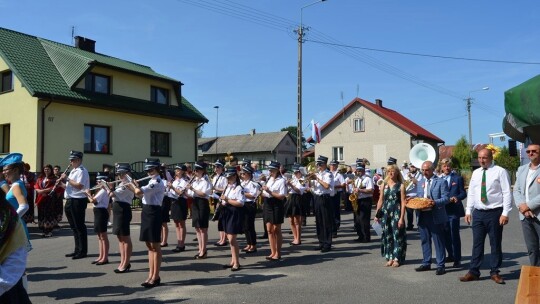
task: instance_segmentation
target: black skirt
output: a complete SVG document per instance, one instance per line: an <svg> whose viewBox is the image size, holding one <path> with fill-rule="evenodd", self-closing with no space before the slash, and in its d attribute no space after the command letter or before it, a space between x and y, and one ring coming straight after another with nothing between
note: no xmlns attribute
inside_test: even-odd
<svg viewBox="0 0 540 304"><path fill-rule="evenodd" d="M171 205L172 199L166 195L163 197L162 204L162 223L166 223L170 222L170 215Z"/></svg>
<svg viewBox="0 0 540 304"><path fill-rule="evenodd" d="M93 208L94 216L94 232L96 233L100 233L107 232L107 226L109 217L107 208Z"/></svg>
<svg viewBox="0 0 540 304"><path fill-rule="evenodd" d="M275 198L266 198L263 205L263 217L264 223L270 223L275 225L284 223L284 200L280 200Z"/></svg>
<svg viewBox="0 0 540 304"><path fill-rule="evenodd" d="M181 197L180 198L176 200L172 200L171 207L171 217L174 221L178 222L179 221L185 221L187 218L188 210L187 205L187 201L185 198Z"/></svg>
<svg viewBox="0 0 540 304"><path fill-rule="evenodd" d="M153 205L149 205L143 204L141 215L141 225L140 236L139 240L144 242L159 243L161 240L161 233L162 221L161 216L162 212L161 210L161 206Z"/></svg>
<svg viewBox="0 0 540 304"><path fill-rule="evenodd" d="M208 228L209 226L210 207L209 204L208 199L203 198L195 197L193 201L192 208L192 227L199 228Z"/></svg>
<svg viewBox="0 0 540 304"><path fill-rule="evenodd" d="M132 212L131 207L129 203L122 202L118 202L114 201L113 204L113 227L112 234L119 236L130 236L130 223L132 219Z"/></svg>
<svg viewBox="0 0 540 304"><path fill-rule="evenodd" d="M285 204L285 216L288 217L299 216L303 215L302 196L298 194L291 194L287 200Z"/></svg>
<svg viewBox="0 0 540 304"><path fill-rule="evenodd" d="M235 207L231 205L227 205L222 207L222 213L221 218L223 225L224 232L227 234L239 234L243 233L245 210L243 207Z"/></svg>

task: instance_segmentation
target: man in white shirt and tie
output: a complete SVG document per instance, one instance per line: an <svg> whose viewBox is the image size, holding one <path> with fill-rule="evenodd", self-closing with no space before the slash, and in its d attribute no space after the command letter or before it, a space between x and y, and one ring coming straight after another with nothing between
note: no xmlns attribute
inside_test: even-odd
<svg viewBox="0 0 540 304"><path fill-rule="evenodd" d="M502 240L503 226L508 223L508 215L512 208L512 193L510 189L510 179L507 171L503 168L493 164L493 154L491 150L484 149L478 152L478 160L481 167L475 170L472 175L469 186L465 219L466 223L471 224L472 219L473 243L473 247L470 266L468 273L464 276L460 277L460 281L465 282L478 280L480 276L480 267L482 263L484 255L484 245L486 236L489 236L491 249L490 260L490 273L491 279L498 284L504 284L504 280L499 274L499 269L502 263Z"/></svg>

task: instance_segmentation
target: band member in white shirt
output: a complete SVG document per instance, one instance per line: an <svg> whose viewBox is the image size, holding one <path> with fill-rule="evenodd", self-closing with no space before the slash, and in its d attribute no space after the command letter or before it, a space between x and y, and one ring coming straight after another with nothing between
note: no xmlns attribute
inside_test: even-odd
<svg viewBox="0 0 540 304"><path fill-rule="evenodd" d="M287 187L285 178L280 174L279 169L281 164L276 161L271 161L267 168L270 170L270 176L266 184L262 188L262 194L266 199L263 206L263 219L267 229L271 254L265 258L270 261L279 261L281 258L282 236L281 225L284 220L284 203L287 193Z"/></svg>
<svg viewBox="0 0 540 304"><path fill-rule="evenodd" d="M115 168L117 179L122 181L115 187L113 192L109 194L113 201L113 228L112 233L116 235L119 242L120 264L114 271L116 273L124 273L129 271L131 267L130 261L133 248L132 241L130 235L130 224L132 217L131 205L134 197L134 188L133 184L129 182L130 178L128 174L131 172L131 166L127 163L118 163Z"/></svg>
<svg viewBox="0 0 540 304"><path fill-rule="evenodd" d="M71 151L69 156L70 164L72 169L68 176L64 172L60 177L60 181L65 181L65 183L60 183L61 187L65 188L64 196L66 200L65 211L70 227L73 232L75 243L75 248L74 252L64 255L73 259L79 259L87 257L88 244L87 237L87 228L85 224L85 217L88 199L84 190L89 188L89 175L87 170L82 165L83 152Z"/></svg>
<svg viewBox="0 0 540 304"><path fill-rule="evenodd" d="M370 176L365 175L365 170L364 163L357 163L356 169L358 176L355 180L354 188L357 195L357 199L358 209L355 218L355 226L358 237L357 241L364 243L367 243L371 241L370 225L371 217L371 212L373 200L373 182Z"/></svg>
<svg viewBox="0 0 540 304"><path fill-rule="evenodd" d="M231 255L231 262L223 266L226 268L231 268L231 271L236 271L240 270L239 255L239 248L237 240L237 234L242 233L244 224L244 215L245 211L244 206L245 201L244 192L242 187L235 167L231 167L226 170L224 177L229 181L220 199L223 227L230 245Z"/></svg>
<svg viewBox="0 0 540 304"><path fill-rule="evenodd" d="M410 163L409 165L409 169L407 174L402 176L405 181L406 187L406 198L413 198L417 196L417 190L416 186L418 182L422 180L422 175L420 171L417 167ZM407 222L406 231L410 231L414 230L414 210L406 207L406 216Z"/></svg>
<svg viewBox="0 0 540 304"><path fill-rule="evenodd" d="M84 189L89 199L89 202L94 205L93 211L94 215L94 232L97 234L98 240L99 255L97 259L92 262L92 264L99 265L104 265L109 263L108 257L109 249L109 241L107 233L107 226L109 218L108 211L109 199L108 188L102 184L98 191L93 197L89 189ZM96 178L97 183L108 182L108 176L98 172Z"/></svg>
<svg viewBox="0 0 540 304"><path fill-rule="evenodd" d="M148 279L140 285L146 288L152 288L160 285L161 280L159 275L162 258L162 253L160 243L161 239L162 213L161 206L165 192L165 187L159 174L159 169L161 165L159 161L148 161L148 158L145 162L144 168L148 175L152 177L149 181L147 185L139 188L135 188L135 196L142 198L143 209L141 213L141 220L140 241L145 242L148 249L149 269Z"/></svg>
<svg viewBox="0 0 540 304"><path fill-rule="evenodd" d="M253 253L257 252L256 242L255 220L257 208L257 200L260 194L260 185L252 180L253 168L249 165L243 165L241 171L241 184L244 189L244 195L246 200L244 206L245 211L244 222L244 233L246 237L247 246L242 250L247 253Z"/></svg>
<svg viewBox="0 0 540 304"><path fill-rule="evenodd" d="M327 164L328 158L321 155L317 159L316 163L318 171L314 177L313 189L312 191L314 195L314 211L316 219L317 236L319 241L319 245L316 249L324 253L331 250L332 240L332 232L334 220L332 204L330 194L332 191L333 177L331 173L327 171Z"/></svg>
<svg viewBox="0 0 540 304"><path fill-rule="evenodd" d="M227 180L224 176L224 170L225 160L218 159L215 163L215 173L212 179L212 189L214 194L218 197L220 197L224 190L227 185ZM226 235L223 228L223 223L222 223L220 214L217 214L212 220L216 220L217 218L218 223L217 227L219 232L219 240L213 245L218 246L226 246L227 242ZM217 209L218 200L214 198L214 213Z"/></svg>
<svg viewBox="0 0 540 304"><path fill-rule="evenodd" d="M290 221L291 229L293 236L293 240L290 245L301 245L301 230L303 209L302 202L302 196L305 190L305 188L302 184L300 180L302 176L300 170L300 166L296 164L292 167L293 173L293 177L287 181L289 192L289 196L287 200L286 207L285 216L289 217Z"/></svg>
<svg viewBox="0 0 540 304"><path fill-rule="evenodd" d="M333 232L333 237L337 237L337 232L339 229L341 221L341 199L346 186L345 184L345 180L342 174L338 171L339 162L336 160L332 160L330 163L330 172L332 173L334 182L333 187L333 191L331 195L332 205L333 206L334 224L332 232Z"/></svg>
<svg viewBox="0 0 540 304"><path fill-rule="evenodd" d="M185 251L186 227L185 221L186 221L188 213L186 190L186 187L190 182L186 174L187 168L185 165L177 165L175 168L175 178L173 182L169 184L169 191L172 198L171 211L171 217L175 223L177 242L176 248L171 251L176 252L181 252Z"/></svg>
<svg viewBox="0 0 540 304"><path fill-rule="evenodd" d="M194 257L197 259L207 259L207 249L206 245L208 241L208 231L210 211L209 201L208 199L212 192L212 186L208 178L206 170L207 166L206 162L199 161L195 163L194 169L195 169L193 182L187 186L188 191L187 195L193 198L192 213L192 225L195 229L197 235L198 247L198 252Z"/></svg>

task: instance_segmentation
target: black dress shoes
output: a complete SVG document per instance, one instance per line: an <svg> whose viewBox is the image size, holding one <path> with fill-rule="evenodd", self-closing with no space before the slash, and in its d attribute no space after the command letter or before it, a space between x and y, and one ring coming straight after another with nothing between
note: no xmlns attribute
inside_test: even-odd
<svg viewBox="0 0 540 304"><path fill-rule="evenodd" d="M65 253L65 257L72 257L79 254L76 253L74 252L66 254Z"/></svg>
<svg viewBox="0 0 540 304"><path fill-rule="evenodd" d="M131 266L130 262L125 269L121 270L119 269L115 269L114 272L117 273L125 273L129 271L131 267Z"/></svg>
<svg viewBox="0 0 540 304"><path fill-rule="evenodd" d="M152 282L152 281L142 283L141 286L145 287L146 288L153 288L160 285L160 278L157 279Z"/></svg>
<svg viewBox="0 0 540 304"><path fill-rule="evenodd" d="M176 248L172 249L172 252L181 252L185 251L185 246L177 246Z"/></svg>
<svg viewBox="0 0 540 304"><path fill-rule="evenodd" d="M439 267L438 269L437 267L436 274L437 275L444 275L446 273L445 268Z"/></svg>
<svg viewBox="0 0 540 304"><path fill-rule="evenodd" d="M431 270L431 266L429 265L422 265L420 266L416 268L415 267L415 271L420 272L427 271Z"/></svg>
<svg viewBox="0 0 540 304"><path fill-rule="evenodd" d="M320 251L323 253L329 252L331 249L332 248L327 247L323 247Z"/></svg>
<svg viewBox="0 0 540 304"><path fill-rule="evenodd" d="M453 266L453 268L460 268L461 266L461 262L459 261L454 261Z"/></svg>
<svg viewBox="0 0 540 304"><path fill-rule="evenodd" d="M79 254L72 256L72 259L76 260L77 259L82 259L87 257L87 254ZM97 262L96 264L98 264Z"/></svg>
<svg viewBox="0 0 540 304"><path fill-rule="evenodd" d="M109 264L109 261L107 260L102 262L98 262L94 265L104 265Z"/></svg>

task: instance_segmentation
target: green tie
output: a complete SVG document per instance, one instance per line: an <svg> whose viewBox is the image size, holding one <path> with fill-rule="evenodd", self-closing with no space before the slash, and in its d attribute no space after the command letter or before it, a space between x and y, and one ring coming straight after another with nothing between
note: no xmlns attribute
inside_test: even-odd
<svg viewBox="0 0 540 304"><path fill-rule="evenodd" d="M481 187L481 199L482 203L487 204L488 202L487 197L486 180L486 173L487 169L484 168L483 171Z"/></svg>

